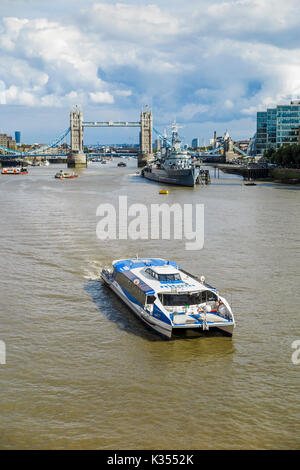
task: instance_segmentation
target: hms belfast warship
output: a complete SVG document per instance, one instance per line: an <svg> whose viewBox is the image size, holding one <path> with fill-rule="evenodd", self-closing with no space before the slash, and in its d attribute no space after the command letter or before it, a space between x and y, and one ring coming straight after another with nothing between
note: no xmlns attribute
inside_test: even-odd
<svg viewBox="0 0 300 470"><path fill-rule="evenodd" d="M171 146L163 149L164 151L159 158L152 163L146 166L141 172L141 176L154 181L176 185L187 186L193 187L196 184L200 169L193 166L191 158L187 151L183 150L181 147L181 142L178 135L178 126L175 121L172 126L172 139Z"/></svg>

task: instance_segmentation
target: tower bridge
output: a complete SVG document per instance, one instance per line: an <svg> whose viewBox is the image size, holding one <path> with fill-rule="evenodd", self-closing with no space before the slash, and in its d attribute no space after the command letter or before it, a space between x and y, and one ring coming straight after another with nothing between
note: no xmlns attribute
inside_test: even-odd
<svg viewBox="0 0 300 470"><path fill-rule="evenodd" d="M145 165L153 156L152 149L152 112L148 110L148 106L144 111L141 112L140 121L84 121L82 111L76 105L70 114L70 146L71 148L67 160L68 167L87 167L87 161L86 156L83 151L83 136L85 127L95 128L96 127L110 128L123 127L136 127L140 128L140 151L138 155L138 166L140 167Z"/></svg>

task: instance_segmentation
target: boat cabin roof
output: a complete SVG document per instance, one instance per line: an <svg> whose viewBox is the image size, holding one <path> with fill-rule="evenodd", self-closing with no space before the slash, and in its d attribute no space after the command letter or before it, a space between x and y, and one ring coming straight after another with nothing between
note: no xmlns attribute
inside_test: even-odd
<svg viewBox="0 0 300 470"><path fill-rule="evenodd" d="M152 290L156 293L178 293L193 292L207 290L215 291L215 289L208 285L199 281L187 273L180 270L176 263L162 259L152 259L140 259L118 260L113 262L113 266L117 271L133 275L133 282L137 283L138 279L140 282L139 287L149 295Z"/></svg>
<svg viewBox="0 0 300 470"><path fill-rule="evenodd" d="M163 266L158 266L147 268L150 270L155 273L160 274L173 274L178 273L178 269L177 269L172 266L165 265Z"/></svg>
<svg viewBox="0 0 300 470"><path fill-rule="evenodd" d="M151 267L152 269L163 266L167 266L171 267L178 268L177 264L173 262L162 259L154 258L147 258L143 259L138 258L132 259L116 260L112 262L114 268L120 272L125 271L131 270L135 268L144 268Z"/></svg>

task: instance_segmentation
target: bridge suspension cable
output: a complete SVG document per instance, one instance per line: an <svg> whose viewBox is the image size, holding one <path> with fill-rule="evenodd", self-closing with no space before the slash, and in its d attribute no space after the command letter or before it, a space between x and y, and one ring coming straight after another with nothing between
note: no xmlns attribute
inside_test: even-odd
<svg viewBox="0 0 300 470"><path fill-rule="evenodd" d="M233 148L238 151L241 155L246 156L248 156L247 153L246 153L239 148L234 145L233 144Z"/></svg>
<svg viewBox="0 0 300 470"><path fill-rule="evenodd" d="M27 152L23 152L18 150L14 150L1 146L0 147L0 148L4 150L8 153L10 154L19 156L34 155L41 153L49 149L54 147L62 141L69 133L71 129L70 130L70 127L66 130L60 135L51 143L47 145L45 145L35 150ZM6 155L1 155L2 158Z"/></svg>
<svg viewBox="0 0 300 470"><path fill-rule="evenodd" d="M222 149L224 149L224 144L220 146L210 150L208 150L202 153L201 155L205 156L206 155L212 154L218 152ZM233 148L242 155L245 156L249 156L244 151L237 147L238 146L233 145ZM217 157L223 155L214 155Z"/></svg>
<svg viewBox="0 0 300 470"><path fill-rule="evenodd" d="M20 151L14 150L1 145L0 144L0 149L4 150L7 153L13 155L17 155L21 156L22 154L22 152ZM0 156L1 157L6 156L3 154L1 155Z"/></svg>
<svg viewBox="0 0 300 470"><path fill-rule="evenodd" d="M203 156L213 154L220 151L222 149L224 149L224 145L221 145L221 146L208 150L207 150L204 152L200 154L203 155ZM221 155L215 155L219 157L220 156L224 156L220 154Z"/></svg>
<svg viewBox="0 0 300 470"><path fill-rule="evenodd" d="M167 145L171 147L172 145L171 141L164 136L157 130L153 127L153 131L158 135L160 139L166 143Z"/></svg>
<svg viewBox="0 0 300 470"><path fill-rule="evenodd" d="M70 131L70 127L66 130L65 130L63 134L62 134L54 140L51 144L47 145L46 145L35 150L30 152L23 153L23 155L30 154L30 155L37 154L43 152L48 149L54 147L59 143L68 135Z"/></svg>

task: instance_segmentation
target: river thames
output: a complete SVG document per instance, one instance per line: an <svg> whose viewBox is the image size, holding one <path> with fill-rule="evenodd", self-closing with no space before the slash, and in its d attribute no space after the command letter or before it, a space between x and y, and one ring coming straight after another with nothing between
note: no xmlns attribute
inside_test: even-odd
<svg viewBox="0 0 300 470"><path fill-rule="evenodd" d="M166 188L136 175L136 162L132 159L126 168L118 168L116 160L105 165L94 163L79 171L79 178L72 180L56 180L54 175L63 165L29 168L29 175L8 176L0 175L1 256L0 339L6 345L6 363L0 365L1 420L0 429L0 449L294 449L300 447L299 423L300 413L299 392L300 356L292 345L300 338L299 323L300 285L300 187L259 182L255 187L244 187L240 177L222 174L209 185L192 188L168 187L169 195L159 195L159 190ZM232 338L213 335L167 341L148 330L118 298L101 283L98 273L115 259L135 257L137 253L141 257L162 257L176 262L191 273L205 275L207 282L217 287L231 303L237 325ZM99 240L96 235L98 205L105 203L118 204L118 196L128 196L128 203L204 204L204 249L192 251L185 250L185 240Z"/></svg>

